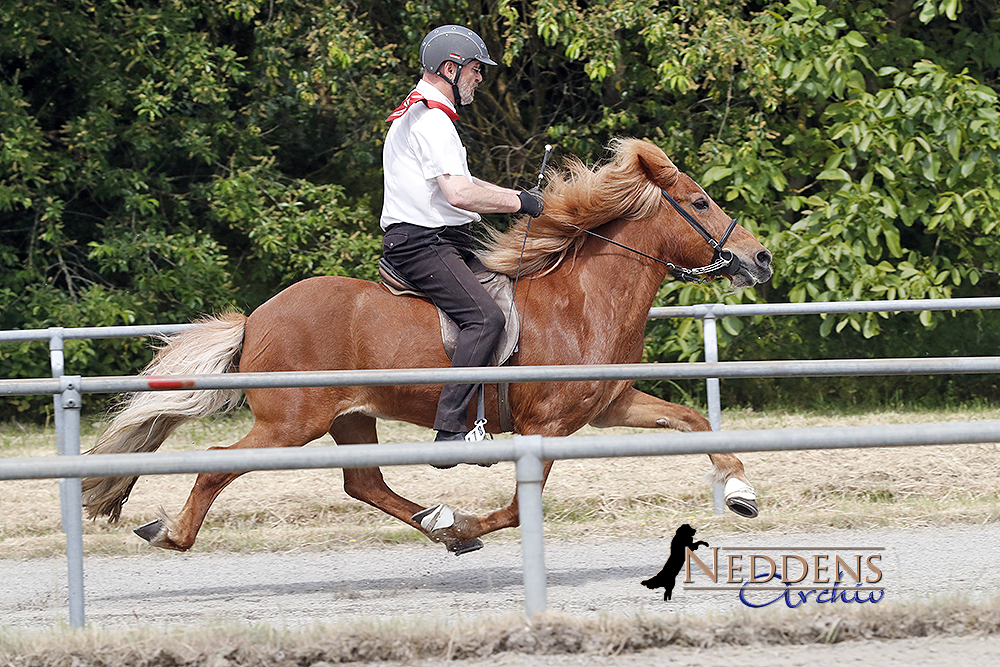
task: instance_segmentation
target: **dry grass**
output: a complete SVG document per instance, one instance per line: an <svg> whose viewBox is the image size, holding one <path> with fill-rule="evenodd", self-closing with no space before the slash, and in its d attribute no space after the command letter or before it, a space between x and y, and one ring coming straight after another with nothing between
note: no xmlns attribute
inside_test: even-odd
<svg viewBox="0 0 1000 667"><path fill-rule="evenodd" d="M636 538L668 537L666 528L691 519L725 530L752 531L891 526L895 527L992 522L1000 518L1000 447L991 445L746 454L742 457L760 500L762 515L754 521L712 514L711 489L702 477L710 465L706 457L694 456L557 462L545 492L546 528L549 539L603 538L626 533ZM235 481L216 502L194 548L199 551L324 550L364 545L424 540L417 532L344 494L340 470L254 472ZM487 469L467 465L440 472L425 465L385 469L390 486L423 505L444 501L463 512L482 513L508 503L514 487L513 464L503 463ZM53 480L3 482L0 502L0 558L27 558L60 555L66 547L59 526L58 486ZM153 518L161 504L169 514L179 511L194 480L192 475L142 477L124 508L121 524L85 523L84 547L88 554L123 555L145 551L146 545L131 534L131 529ZM939 413L877 413L850 415L726 412L722 424L728 430L998 419L1000 408ZM241 415L186 425L168 440L163 450L176 451L231 444L249 429L249 416ZM42 456L54 453L52 432L8 427L0 430L0 456ZM382 441L412 442L430 439L431 431L400 424L380 424ZM516 540L517 531L500 531L491 540ZM97 439L96 429L84 435L84 448ZM332 444L327 436L317 444Z"/></svg>
<svg viewBox="0 0 1000 667"><path fill-rule="evenodd" d="M0 633L0 667L173 667L300 666L321 667L348 662L372 662L410 665L419 660L449 661L497 657L506 652L547 655L570 654L597 656L636 652L659 647L693 647L703 649L732 646L831 644L842 641L923 637L987 635L1000 632L1000 599L978 603L955 599L926 604L904 604L805 612L790 615L755 615L744 612L726 617L692 619L670 615L622 617L609 615L589 620L549 612L528 624L521 616L480 617L473 621L428 619L416 620L378 620L318 626L301 630L282 630L267 626L192 627L169 630L150 628L110 631L91 628L82 631Z"/></svg>

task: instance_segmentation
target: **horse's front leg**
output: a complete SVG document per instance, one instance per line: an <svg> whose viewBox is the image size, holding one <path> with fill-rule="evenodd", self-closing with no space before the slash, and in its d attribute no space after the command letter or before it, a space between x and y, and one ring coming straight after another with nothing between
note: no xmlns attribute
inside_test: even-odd
<svg viewBox="0 0 1000 667"><path fill-rule="evenodd" d="M411 518L399 517L423 531L433 540L445 543L448 549L458 555L481 548L483 544L478 538L484 535L501 529L519 526L518 494L516 490L510 504L483 517L460 514L453 511L450 507L441 504L422 509L414 514ZM543 462L543 488L552 466L552 461Z"/></svg>
<svg viewBox="0 0 1000 667"><path fill-rule="evenodd" d="M668 428L684 432L711 430L708 420L698 412L690 408L671 403L629 387L590 423L601 428L620 426L644 428ZM743 463L735 454L708 454L713 466L709 474L710 480L725 484L725 501L730 510L746 518L755 518L758 514L755 492L746 475Z"/></svg>
<svg viewBox="0 0 1000 667"><path fill-rule="evenodd" d="M426 534L432 540L444 543L449 551L459 554L477 550L484 545L477 538L480 534L476 518L455 513L447 507L440 505L427 509L399 495L388 486L379 468L343 469L345 492L352 497L368 504L404 522ZM350 413L338 417L334 422L330 432L338 445L378 444L375 418L361 413Z"/></svg>
<svg viewBox="0 0 1000 667"><path fill-rule="evenodd" d="M517 527L519 523L518 495L516 487L514 495L508 506L494 511L485 517L478 520L483 534L506 528ZM552 468L553 461L543 461L543 472L542 487L543 489Z"/></svg>

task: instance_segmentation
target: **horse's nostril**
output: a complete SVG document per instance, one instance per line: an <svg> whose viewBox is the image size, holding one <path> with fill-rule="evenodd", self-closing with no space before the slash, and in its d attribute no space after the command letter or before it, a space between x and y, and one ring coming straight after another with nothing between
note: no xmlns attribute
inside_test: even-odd
<svg viewBox="0 0 1000 667"><path fill-rule="evenodd" d="M765 249L763 249L757 253L756 257L756 261L758 265L763 266L767 266L771 264L772 258L772 254Z"/></svg>

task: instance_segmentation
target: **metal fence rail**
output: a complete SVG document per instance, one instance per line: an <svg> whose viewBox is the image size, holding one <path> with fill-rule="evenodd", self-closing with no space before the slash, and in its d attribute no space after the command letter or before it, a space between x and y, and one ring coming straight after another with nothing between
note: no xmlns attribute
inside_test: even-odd
<svg viewBox="0 0 1000 667"><path fill-rule="evenodd" d="M779 315L784 316L826 314L839 314L885 312L895 313L906 312L1000 309L1000 297L977 297L973 298L896 300L791 303L701 304L691 306L659 307L650 308L649 318L669 318L692 317L697 318L735 316Z"/></svg>
<svg viewBox="0 0 1000 667"><path fill-rule="evenodd" d="M67 379L82 393L106 393L165 390L345 386L425 385L453 383L474 383L660 379L744 378L761 377L818 377L941 374L1000 373L1000 356L985 357L933 357L929 358L796 360L733 362L696 362L688 363L507 367L435 369L376 370L252 373L229 373L222 375L174 375L167 377L133 376L39 378L0 380L0 395L44 395L62 392Z"/></svg>
<svg viewBox="0 0 1000 667"><path fill-rule="evenodd" d="M711 304L671 307L653 307L648 314L650 319L693 317L701 319L704 325L703 340L706 362L718 362L717 319L730 316L740 317L765 315L776 316L815 315L884 312L894 313L905 312L1000 309L1000 297L982 297L976 298L899 300L791 303ZM706 394L708 417L713 430L721 429L721 402L719 377L706 376Z"/></svg>
<svg viewBox="0 0 1000 667"><path fill-rule="evenodd" d="M472 464L519 460L529 449L545 460L663 456L720 453L992 443L1000 440L1000 419L975 422L954 422L895 425L756 430L752 431L673 433L658 432L613 436L614 446L611 450L608 436L583 436L561 437L522 436L471 443L424 442L383 444L376 447L315 446L291 449L281 448L121 454L7 458L0 467L0 480L234 472L329 468L363 468L379 466L416 465L460 462ZM524 445L537 437L537 445Z"/></svg>
<svg viewBox="0 0 1000 667"><path fill-rule="evenodd" d="M841 429L793 429L770 431L717 433L721 424L719 378L995 373L1000 369L1000 357L965 357L918 359L852 359L718 363L716 320L720 317L739 316L986 309L1000 308L1000 298L788 304L718 304L650 309L650 318L692 317L704 320L705 363L372 371L333 371L310 373L229 374L221 376L121 377L83 377L64 374L64 340L175 334L193 324L88 328L53 328L41 330L0 332L0 342L48 341L53 378L0 379L0 396L53 394L58 458L0 459L0 479L59 478L64 530L67 536L70 624L76 627L84 626L82 527L80 483L82 477L128 474L158 474L322 467L363 467L431 463L515 461L520 508L526 611L530 616L545 609L545 572L542 537L541 481L543 460L620 456L641 456L823 448L899 446L993 442L1000 440L1000 422ZM280 450L80 456L80 410L83 393L188 389L325 386L609 380L707 379L709 419L713 432L685 434L683 438L659 433L614 438L614 450L609 449L610 436L565 439L522 436L485 443L423 443L362 448L317 447L300 450ZM716 511L722 511L721 485L715 485Z"/></svg>

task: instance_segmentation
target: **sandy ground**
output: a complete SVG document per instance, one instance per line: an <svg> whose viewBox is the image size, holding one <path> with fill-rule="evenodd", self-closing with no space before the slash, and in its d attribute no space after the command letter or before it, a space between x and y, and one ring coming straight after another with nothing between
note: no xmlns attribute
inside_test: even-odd
<svg viewBox="0 0 1000 667"><path fill-rule="evenodd" d="M767 524L749 533L704 517L701 474L707 461L702 457L680 457L668 465L626 459L591 469L586 462L562 462L547 492L556 513L600 506L591 531L568 534L572 516L546 541L547 609L576 618L676 619L745 618L783 628L807 615L824 625L846 607L883 611L896 602L934 605L948 599L995 600L1000 587L1000 527L989 507L966 511L962 503L996 498L1000 445L907 450L902 461L890 450L747 455L748 470L766 492L771 511L803 514L784 529ZM207 527L193 553L182 554L148 549L128 529L151 518L151 506L180 503L190 488L190 479L152 477L137 486L122 526L110 529L87 523L88 540L116 556L88 556L85 561L86 616L91 627L129 632L218 627L227 624L295 630L370 622L460 624L516 616L525 610L520 549L515 533L486 537L484 550L456 558L438 545L406 542L398 546L375 546L342 527L353 524L358 534L397 528L379 515L358 513L340 489L339 475L300 471L292 473L257 473L236 482L212 509L219 528ZM807 602L791 609L782 599L761 609L743 605L737 591L686 590L680 579L671 602L638 584L658 571L669 553L669 534L683 520L699 529L697 538L733 552L796 553L806 557L830 547L881 548L879 562L885 598L877 604ZM994 625L982 636L952 631L930 636L803 645L778 645L764 636L758 646L670 647L614 655L615 648L582 654L531 655L509 650L488 657L456 661L460 666L617 665L826 665L861 664L933 666L992 665L1000 653L1000 635ZM68 621L65 558L0 559L0 647L5 633L58 631ZM488 470L461 467L454 475L428 469L393 471L401 488L416 488L430 500L450 502L468 512L506 501L514 477L500 465ZM5 541L8 546L48 540L45 553L59 553L58 512L50 482L6 484L0 497L0 519L19 536ZM878 507L868 497L892 497L895 521L914 528L879 528L881 516L858 514L858 508ZM659 530L642 532L647 516L625 510L665 494L679 498L669 513L657 502L647 518ZM814 532L790 532L815 523L809 504L848 518ZM944 510L960 524L926 528ZM432 667L457 664L444 658L404 663ZM247 525L264 534L239 545ZM600 521L620 513L633 522L622 532L620 521ZM211 667L239 667L239 663L213 658ZM712 583L696 570L693 585ZM265 529L273 523L280 535L273 540ZM174 665L168 659L146 667ZM967 525L978 516L985 525Z"/></svg>
<svg viewBox="0 0 1000 667"><path fill-rule="evenodd" d="M139 557L87 558L84 565L87 622L103 628L156 628L227 623L259 623L286 628L383 618L450 622L523 612L524 596L519 544L489 544L481 551L457 557L430 543L423 545L304 553L182 554L153 551ZM971 600L990 600L1000 588L1000 525L897 530L854 530L764 535L700 531L698 537L728 553L797 553L807 558L838 546L878 554L884 598L877 604L934 602L961 595ZM824 615L849 603L817 603L813 597L791 609L782 599L763 608L750 608L741 602L738 591L688 590L680 576L671 602L638 584L661 569L670 547L664 540L635 542L546 543L548 609L579 617L661 615L697 618L741 613L778 622L805 613ZM884 665L989 665L1000 650L1000 636L982 637L924 637L886 641L849 641L829 646L762 646L697 649L671 647L615 656L582 655L526 655L509 652L483 660L462 661L469 665L642 665L837 665L878 660ZM41 630L62 624L68 618L63 558L24 561L0 560L0 617L7 629ZM695 570L691 586L712 584L707 576ZM769 599L760 593L746 597L757 604Z"/></svg>
<svg viewBox="0 0 1000 667"><path fill-rule="evenodd" d="M86 620L101 627L159 626L213 621L266 622L288 627L377 617L467 619L484 614L500 615L525 611L520 544L488 544L483 550L458 557L447 553L442 546L426 545L300 553L204 554L151 551L146 556L113 558L90 557L85 560ZM1000 525L897 530L853 530L776 535L716 534L700 530L697 537L722 548L721 553L766 553L760 547L777 548L780 553L829 553L829 547L885 548L878 552L884 597L880 604L928 601L962 595L985 600L1000 590ZM742 612L771 615L844 606L844 601L817 604L814 597L792 609L783 600L755 610L743 604L738 590L712 591L686 589L681 574L671 602L638 583L660 571L669 552L667 541L637 542L546 542L547 609L580 617L613 614L666 614L694 617ZM5 625L39 629L67 619L64 559L25 561L0 560L0 605ZM692 586L715 585L699 568L693 568ZM773 597L760 592L745 597L758 605ZM710 560L704 546L697 553ZM876 575L866 567L865 578Z"/></svg>

